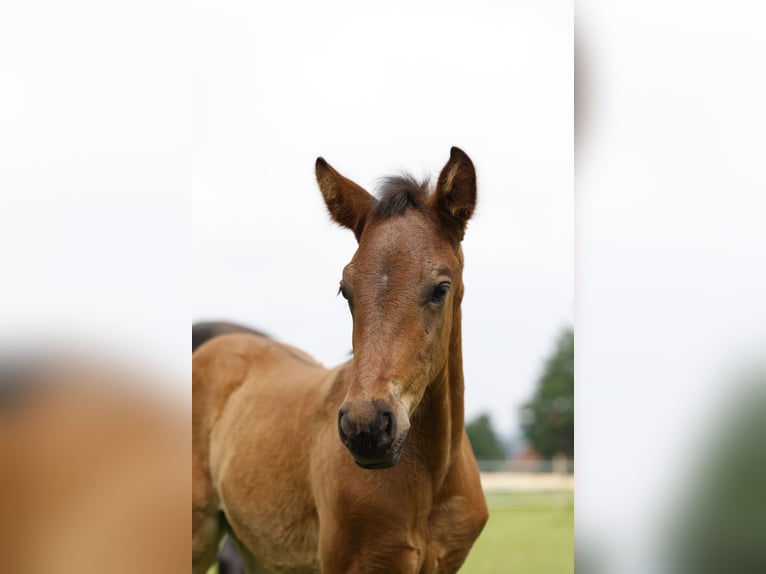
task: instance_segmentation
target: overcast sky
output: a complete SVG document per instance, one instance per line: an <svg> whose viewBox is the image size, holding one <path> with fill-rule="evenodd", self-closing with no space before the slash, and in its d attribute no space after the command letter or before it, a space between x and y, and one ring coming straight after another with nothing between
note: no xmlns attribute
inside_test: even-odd
<svg viewBox="0 0 766 574"><path fill-rule="evenodd" d="M457 3L387 4L372 9L353 3L275 4L264 10L251 3L213 3L202 8L194 38L193 319L235 319L307 350L329 367L349 358L351 321L344 301L335 295L342 268L356 249L353 233L332 225L313 177L314 158L323 156L340 172L372 191L378 178L405 169L418 177L435 176L448 159L450 145L460 146L474 161L478 176L478 208L464 239L466 293L463 306L467 417L490 411L498 429L507 434L517 429L519 405L527 399L560 330L573 322L573 23L571 2L532 1L509 4L472 3L469 10Z"/></svg>

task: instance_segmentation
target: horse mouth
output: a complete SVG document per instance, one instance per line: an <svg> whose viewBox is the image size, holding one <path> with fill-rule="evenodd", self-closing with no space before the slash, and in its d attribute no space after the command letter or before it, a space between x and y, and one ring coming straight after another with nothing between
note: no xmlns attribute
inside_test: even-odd
<svg viewBox="0 0 766 574"><path fill-rule="evenodd" d="M404 432L396 441L382 459L372 459L360 456L352 452L354 460L358 467L364 469L373 470L390 468L398 462L401 455L403 445L407 437L407 432Z"/></svg>

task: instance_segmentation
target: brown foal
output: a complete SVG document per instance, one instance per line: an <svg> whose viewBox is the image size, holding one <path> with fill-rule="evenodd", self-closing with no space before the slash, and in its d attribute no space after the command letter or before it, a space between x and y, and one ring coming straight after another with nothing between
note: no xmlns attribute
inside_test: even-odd
<svg viewBox="0 0 766 574"><path fill-rule="evenodd" d="M488 517L477 465L464 429L464 389L461 341L462 237L477 200L474 165L465 153L454 147L433 191L406 176L385 179L378 199L336 171L321 157L316 162L316 177L333 220L355 232L359 248L343 272L339 290L347 300L353 319L353 359L329 371L300 350L254 333L223 334L204 343L193 353L193 572L202 573L214 563L221 536L228 534L237 542L247 572L395 572L412 573L455 572L461 566Z"/></svg>

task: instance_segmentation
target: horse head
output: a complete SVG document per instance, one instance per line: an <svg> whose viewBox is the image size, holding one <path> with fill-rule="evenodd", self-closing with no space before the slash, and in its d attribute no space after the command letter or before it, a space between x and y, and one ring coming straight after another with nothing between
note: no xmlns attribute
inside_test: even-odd
<svg viewBox="0 0 766 574"><path fill-rule="evenodd" d="M449 160L440 173L435 189L430 193L427 185L405 176L384 179L378 199L339 173L320 157L316 163L317 181L331 217L339 224L352 230L358 242L358 249L343 271L339 292L346 298L353 320L353 340L354 357L349 388L338 413L338 429L341 441L351 452L357 465L363 468L388 468L398 461L410 427L410 422L431 383L447 380L448 360L454 344L459 345L459 337L452 338L453 328L459 329L463 262L461 242L476 201L476 177L472 162L463 151L452 147Z"/></svg>

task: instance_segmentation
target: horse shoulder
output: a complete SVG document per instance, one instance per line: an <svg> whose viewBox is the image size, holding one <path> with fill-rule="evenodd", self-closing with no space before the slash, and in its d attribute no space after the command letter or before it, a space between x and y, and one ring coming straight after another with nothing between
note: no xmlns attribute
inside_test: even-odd
<svg viewBox="0 0 766 574"><path fill-rule="evenodd" d="M317 569L316 556L318 521L308 477L311 438L319 421L316 413L322 409L324 388L331 373L302 351L270 339L248 335L225 335L208 342L195 353L194 371L200 385L215 385L215 390L208 389L205 398L210 412L207 439L210 482L231 531L248 553L278 570Z"/></svg>
<svg viewBox="0 0 766 574"><path fill-rule="evenodd" d="M465 431L460 448L440 490L435 496L434 505L429 518L430 537L429 558L435 566L433 571L444 572L456 572L464 562L472 546L484 527L489 517L488 510L481 485L478 467Z"/></svg>
<svg viewBox="0 0 766 574"><path fill-rule="evenodd" d="M271 339L250 333L238 333L218 336L204 343L192 354L192 434L193 480L200 495L199 503L214 507L218 502L218 494L213 486L219 467L220 456L215 455L221 450L220 440L215 440L216 434L227 439L237 438L237 432L231 437L229 432L217 433L226 413L233 414L247 407L247 403L238 399L243 395L241 391L258 384L263 374L273 370L280 370L283 364L288 364L286 372L290 373L292 368L304 366L302 362L292 358Z"/></svg>
<svg viewBox="0 0 766 574"><path fill-rule="evenodd" d="M246 334L228 334L211 339L192 354L192 430L194 439L202 440L207 439L213 425L223 410L230 395L243 383L248 372L263 353L263 342L261 338Z"/></svg>

